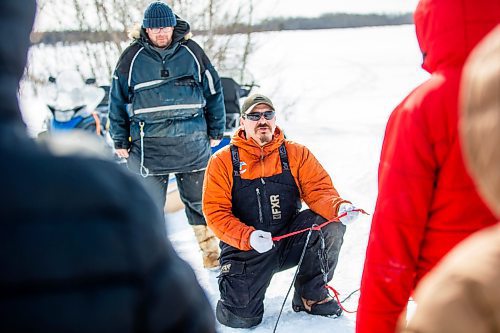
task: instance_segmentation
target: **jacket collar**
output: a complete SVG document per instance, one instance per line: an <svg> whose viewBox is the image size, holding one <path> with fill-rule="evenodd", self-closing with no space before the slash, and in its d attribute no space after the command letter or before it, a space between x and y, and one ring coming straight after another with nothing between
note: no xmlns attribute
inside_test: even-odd
<svg viewBox="0 0 500 333"><path fill-rule="evenodd" d="M242 126L236 131L231 140L231 143L239 148L244 150L259 159L262 156L266 156L278 150L278 149L284 141L285 139L283 131L277 126L273 135L273 139L268 143L261 147L256 141L251 138L247 139L245 131Z"/></svg>

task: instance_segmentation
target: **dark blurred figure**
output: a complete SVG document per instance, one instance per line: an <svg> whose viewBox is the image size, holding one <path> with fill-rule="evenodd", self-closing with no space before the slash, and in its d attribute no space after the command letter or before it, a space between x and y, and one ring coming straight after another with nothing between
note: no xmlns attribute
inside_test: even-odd
<svg viewBox="0 0 500 333"><path fill-rule="evenodd" d="M480 197L464 164L458 132L458 102L460 78L465 61L471 51L484 36L500 22L500 0L420 0L414 15L416 33L423 56L423 68L431 74L430 78L410 93L397 107L390 116L386 129L379 167L379 190L366 253L356 325L356 333L391 333L395 331L399 315L405 310L412 292L424 276L457 244L473 233L496 223L496 219Z"/></svg>
<svg viewBox="0 0 500 333"><path fill-rule="evenodd" d="M416 290L415 297L417 304L416 310L405 328L405 317L400 320L401 333L429 333L433 332L446 333L500 333L500 225L497 225L476 233L463 242L447 255L444 259L422 282ZM500 25L474 49L465 67L462 83L461 95L462 107L461 132L465 158L479 191L498 219L500 219L500 38Z"/></svg>
<svg viewBox="0 0 500 333"><path fill-rule="evenodd" d="M152 200L139 183L114 163L94 158L86 158L68 155L58 157L39 147L27 137L21 118L16 97L17 88L24 69L35 10L35 0L2 0L0 4L0 28L10 34L0 44L0 157L0 184L2 189L0 199L0 332L214 332L214 315L205 296L189 266L179 259L166 239L163 221Z"/></svg>

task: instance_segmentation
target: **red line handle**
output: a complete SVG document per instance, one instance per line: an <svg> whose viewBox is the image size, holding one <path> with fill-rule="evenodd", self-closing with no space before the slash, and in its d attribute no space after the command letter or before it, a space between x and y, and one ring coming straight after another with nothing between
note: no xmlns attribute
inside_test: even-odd
<svg viewBox="0 0 500 333"><path fill-rule="evenodd" d="M358 311L350 311L345 308L342 304L339 298L340 293L337 290L332 287L328 285L324 286L329 290L333 292L334 296L336 299L338 304L344 312L349 313L355 313Z"/></svg>
<svg viewBox="0 0 500 333"><path fill-rule="evenodd" d="M310 230L319 230L328 224L334 222L340 222L340 219L348 214L348 212L346 212L332 219L325 222L318 226L314 226L310 228L307 228L296 231L279 236L273 237L272 236L272 240L276 242L281 240ZM352 211L357 211L361 213L367 215L371 215L362 209L356 209Z"/></svg>

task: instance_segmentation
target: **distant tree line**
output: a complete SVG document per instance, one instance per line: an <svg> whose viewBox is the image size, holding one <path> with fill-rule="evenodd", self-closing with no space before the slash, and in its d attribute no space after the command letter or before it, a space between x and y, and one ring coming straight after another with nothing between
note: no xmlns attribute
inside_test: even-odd
<svg viewBox="0 0 500 333"><path fill-rule="evenodd" d="M102 31L80 30L64 30L62 31L32 32L30 39L33 45L42 44L53 45L59 43L70 45L71 44L83 42L94 43L100 43L118 39L120 42L128 40L128 33L121 31Z"/></svg>
<svg viewBox="0 0 500 333"><path fill-rule="evenodd" d="M324 29L347 28L394 25L413 24L413 18L411 13L393 15L385 14L360 14L338 13L330 13L314 18L297 17L287 18L272 18L253 25L234 23L229 26L219 25L211 30L194 30L194 35L232 34L271 31ZM99 43L119 39L123 41L128 39L126 32L120 31L97 31L83 30L81 31L61 31L35 32L31 35L33 44L37 44L41 43L50 45L61 42L70 44L84 41L92 43Z"/></svg>
<svg viewBox="0 0 500 333"><path fill-rule="evenodd" d="M264 21L257 25L253 26L254 31L270 31L293 30L328 29L341 28L346 28L395 25L413 24L413 17L411 13L394 15L382 14L359 14L337 13L328 13L315 18L293 17L295 18L272 18Z"/></svg>

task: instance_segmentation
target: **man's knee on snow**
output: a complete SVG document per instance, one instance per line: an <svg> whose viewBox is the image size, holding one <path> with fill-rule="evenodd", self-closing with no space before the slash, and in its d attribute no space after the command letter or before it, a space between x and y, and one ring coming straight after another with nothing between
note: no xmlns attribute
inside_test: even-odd
<svg viewBox="0 0 500 333"><path fill-rule="evenodd" d="M216 317L219 322L220 323L226 326L234 328L250 328L258 325L262 322L263 313L257 316L253 317L246 317L242 316L239 312L243 312L244 315L245 309L229 308L227 307L219 300L216 307Z"/></svg>

